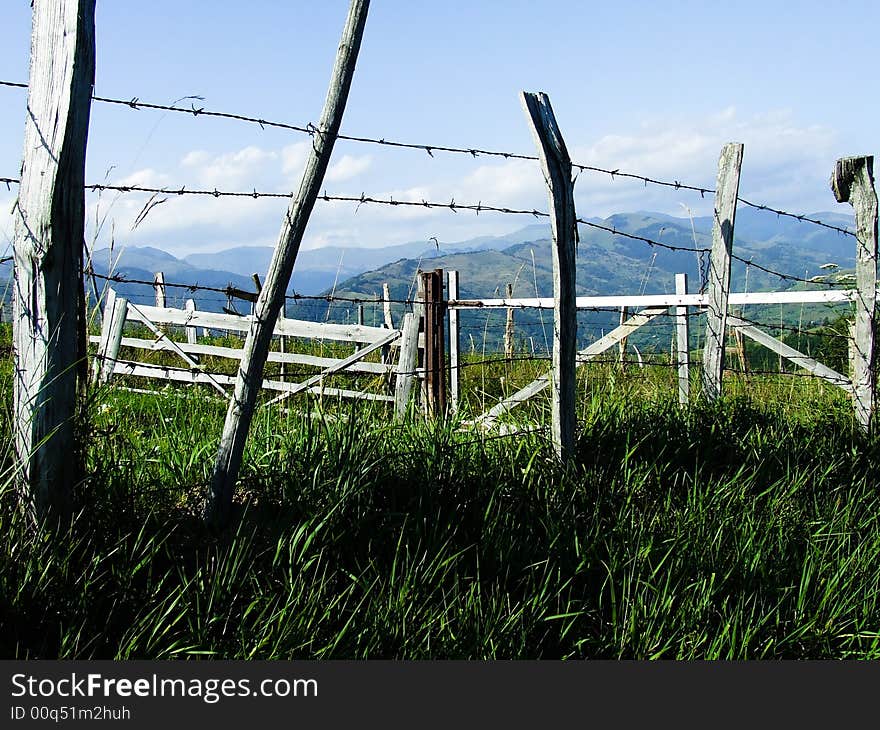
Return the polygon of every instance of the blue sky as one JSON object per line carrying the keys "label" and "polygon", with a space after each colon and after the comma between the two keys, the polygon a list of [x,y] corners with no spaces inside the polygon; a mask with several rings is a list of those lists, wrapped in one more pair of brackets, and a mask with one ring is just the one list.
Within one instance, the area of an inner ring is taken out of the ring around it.
{"label": "blue sky", "polygon": [[[834,202],[827,181],[837,156],[873,153],[877,149],[876,38],[880,10],[876,2],[620,2],[616,3],[374,0],[343,125],[343,132],[412,142],[533,152],[533,142],[517,97],[520,90],[547,91],[575,161],[712,187],[720,144],[736,140],[745,143],[742,196],[798,212],[843,209]],[[168,104],[187,95],[201,95],[207,108],[302,124],[318,119],[347,8],[347,1],[170,1],[98,0],[96,94]],[[96,105],[92,109],[87,168],[88,181],[248,190],[295,190],[308,147],[308,137],[236,122]],[[536,163],[419,153],[339,141],[324,188],[332,194],[469,202],[546,209],[548,200]],[[100,247],[114,234],[117,244],[158,246],[178,255],[248,244],[274,245],[285,202],[174,199],[156,208],[135,231],[130,227],[147,196],[88,196],[91,216],[107,217],[96,238]],[[303,245],[376,246],[437,237],[442,242],[510,231],[532,222],[531,218],[318,203]],[[642,209],[676,214],[705,213],[711,202],[689,192],[653,188],[584,172],[576,186],[578,215],[590,216]],[[24,0],[6,0],[0,35],[0,80],[27,80],[31,5]],[[16,176],[20,165],[25,92],[0,87],[0,176]],[[10,211],[15,192],[0,191],[0,241],[12,235]],[[97,235],[92,222],[86,237]]]}

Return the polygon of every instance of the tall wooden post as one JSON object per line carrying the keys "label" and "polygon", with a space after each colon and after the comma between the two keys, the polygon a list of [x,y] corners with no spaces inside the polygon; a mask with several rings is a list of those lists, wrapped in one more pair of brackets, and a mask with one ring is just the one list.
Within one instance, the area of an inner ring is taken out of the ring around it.
{"label": "tall wooden post", "polygon": [[[459,310],[454,307],[448,307],[449,334],[450,392],[449,404],[452,414],[457,413],[459,408],[460,392],[460,343]],[[447,275],[448,279],[447,294],[449,300],[457,300],[459,296],[459,272],[450,270]]]}
{"label": "tall wooden post", "polygon": [[[676,346],[678,377],[678,388],[679,402],[682,407],[689,403],[689,333],[688,310],[687,306],[676,306],[675,311],[676,339]],[[681,297],[687,294],[687,273],[677,273],[675,277],[675,293]]]}
{"label": "tall wooden post", "polygon": [[521,99],[530,123],[541,161],[543,174],[549,189],[551,230],[553,239],[554,333],[552,360],[552,413],[551,436],[558,455],[564,462],[573,456],[576,437],[575,388],[575,362],[577,346],[575,247],[577,239],[576,216],[574,201],[571,161],[565,143],[546,94],[521,92]]}
{"label": "tall wooden post", "polygon": [[855,213],[857,244],[856,267],[856,289],[852,378],[855,415],[860,427],[866,432],[870,430],[875,398],[875,380],[873,371],[874,353],[878,247],[878,205],[873,176],[873,156],[842,158],[837,160],[831,180],[831,186],[837,202],[850,202]]}
{"label": "tall wooden post", "polygon": [[725,347],[726,325],[730,283],[731,262],[736,208],[743,154],[743,144],[729,143],[724,146],[720,156],[715,198],[712,246],[707,291],[708,300],[707,311],[706,338],[703,359],[703,394],[709,401],[721,397]]}
{"label": "tall wooden post", "polygon": [[34,508],[37,517],[53,516],[63,519],[71,514],[73,490],[82,477],[82,451],[77,428],[79,392],[87,379],[85,301],[82,275],[84,238],[84,174],[91,96],[95,72],[95,0],[36,0],[33,5],[30,68],[21,181],[15,213],[14,270],[14,448],[21,467],[15,479],[24,504]]}
{"label": "tall wooden post", "polygon": [[291,198],[262,290],[255,304],[254,314],[246,340],[233,395],[227,412],[211,485],[204,512],[205,520],[215,529],[224,526],[228,521],[236,482],[273,332],[308,220],[321,186],[337,136],[352,80],[369,7],[369,0],[351,0],[349,12],[337,54],[331,82],[319,124],[312,138],[312,147],[297,194]]}

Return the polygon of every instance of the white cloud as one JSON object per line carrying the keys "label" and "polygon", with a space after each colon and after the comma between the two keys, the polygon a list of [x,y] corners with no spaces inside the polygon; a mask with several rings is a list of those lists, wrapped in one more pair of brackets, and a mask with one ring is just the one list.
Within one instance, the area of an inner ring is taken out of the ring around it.
{"label": "white cloud", "polygon": [[[787,111],[778,111],[744,118],[732,107],[701,119],[659,119],[610,134],[586,145],[568,144],[575,163],[714,188],[719,151],[726,141],[742,141],[745,145],[741,195],[750,199],[802,213],[834,207],[826,180],[834,161],[835,133],[827,128],[801,124]],[[361,193],[384,200],[469,204],[547,210],[547,191],[538,162],[441,155],[425,164],[399,153],[383,152],[382,165],[376,165],[372,156],[346,150],[329,168],[326,177],[327,193],[357,196]],[[175,253],[275,241],[287,200],[171,196],[153,210],[134,232],[128,232],[149,195],[125,195],[114,201],[110,214],[118,235],[127,235],[133,245],[155,245]],[[534,218],[404,206],[317,201],[302,245],[307,248],[325,245],[382,245],[410,241],[426,241],[431,235],[448,242],[512,230],[535,222]],[[311,139],[279,147],[248,146],[219,153],[196,149],[184,155],[168,170],[145,168],[115,183],[228,190],[289,191],[296,188],[311,147]],[[587,171],[580,172],[575,188],[578,214],[585,217],[635,210],[655,210],[682,217],[685,204],[698,216],[711,210],[712,196],[648,185],[636,180]],[[111,200],[105,192],[102,202],[105,212]],[[95,198],[90,196],[90,215],[93,219]]]}
{"label": "white cloud", "polygon": [[330,182],[339,182],[346,181],[361,175],[369,169],[372,163],[372,159],[369,155],[358,157],[348,155],[344,155],[340,160],[329,167],[325,176],[325,179]]}

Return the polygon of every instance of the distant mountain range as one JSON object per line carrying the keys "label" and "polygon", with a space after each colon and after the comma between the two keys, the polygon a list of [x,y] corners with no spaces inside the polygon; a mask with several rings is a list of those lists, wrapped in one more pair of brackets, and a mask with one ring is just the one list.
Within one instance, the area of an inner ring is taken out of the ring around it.
{"label": "distant mountain range", "polygon": [[[455,243],[424,241],[375,248],[331,247],[300,251],[288,292],[314,296],[334,291],[337,295],[378,298],[386,282],[394,299],[411,299],[416,270],[431,268],[459,270],[462,297],[500,296],[511,282],[516,296],[552,295],[552,268],[549,224],[533,224],[503,236],[485,236]],[[699,255],[691,249],[710,247],[712,221],[710,217],[680,218],[648,211],[618,214],[589,222],[687,250],[669,250],[581,224],[577,258],[577,294],[656,293],[672,292],[674,273],[688,273],[690,291],[699,291],[708,266],[708,254]],[[734,252],[738,256],[766,268],[807,279],[827,272],[819,267],[834,262],[844,271],[854,266],[855,242],[852,237],[805,222],[743,207],[737,213]],[[264,278],[273,250],[269,247],[238,247],[214,253],[194,253],[181,259],[153,247],[126,247],[111,253],[107,248],[94,252],[94,270],[102,276],[112,272],[130,280],[152,281],[155,272],[163,271],[166,281],[206,286],[222,289],[230,285],[253,292],[252,273]],[[782,290],[797,284],[736,261],[733,268],[733,290]],[[352,320],[355,308],[337,303],[299,301],[288,315],[306,318],[329,317],[338,321]],[[180,306],[188,298],[195,299],[199,308],[219,312],[227,301],[223,294],[168,287],[167,298],[171,306]],[[117,282],[117,292],[137,302],[151,303],[154,298],[151,286]],[[604,330],[614,318],[606,313],[583,314],[584,334],[597,327]],[[837,226],[853,228],[851,215],[823,212],[809,215]],[[516,314],[525,327],[540,321],[537,312]],[[367,323],[382,316],[377,307],[368,307]],[[0,277],[7,278],[11,265],[0,266]],[[238,301],[237,308],[246,312],[247,304]]]}

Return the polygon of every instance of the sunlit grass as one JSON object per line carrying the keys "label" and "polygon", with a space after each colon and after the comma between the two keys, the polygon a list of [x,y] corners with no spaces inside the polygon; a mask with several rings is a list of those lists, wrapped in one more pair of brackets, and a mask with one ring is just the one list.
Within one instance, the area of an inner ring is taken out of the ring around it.
{"label": "sunlit grass", "polygon": [[[392,423],[386,405],[316,403],[297,398],[288,412],[264,407],[255,418],[245,458],[232,528],[219,538],[203,530],[199,515],[226,406],[205,388],[144,395],[106,387],[91,392],[87,482],[78,489],[79,515],[69,533],[53,536],[34,529],[17,509],[10,479],[11,450],[3,447],[0,498],[0,654],[5,657],[439,658],[880,658],[880,507],[874,471],[880,443],[855,431],[845,395],[811,380],[788,376],[728,377],[725,402],[679,409],[671,368],[586,367],[579,382],[579,438],[575,463],[563,469],[542,433],[484,439],[455,421]],[[528,363],[481,366],[466,371],[463,419],[529,380],[544,366]],[[11,369],[6,359],[1,380],[3,444],[11,440]],[[514,418],[546,423],[546,398]]]}

